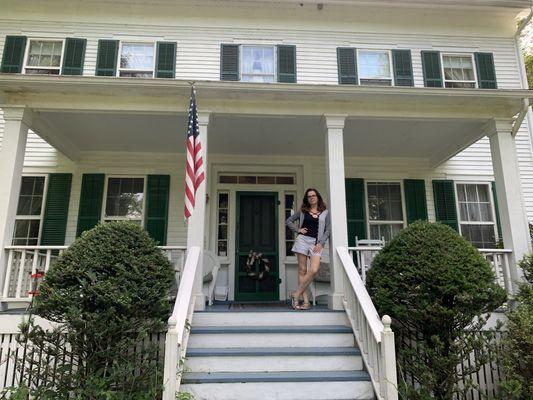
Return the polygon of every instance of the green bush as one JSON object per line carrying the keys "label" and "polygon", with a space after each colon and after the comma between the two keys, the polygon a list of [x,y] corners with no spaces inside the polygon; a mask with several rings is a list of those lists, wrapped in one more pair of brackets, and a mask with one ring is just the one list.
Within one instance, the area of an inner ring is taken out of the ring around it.
{"label": "green bush", "polygon": [[502,394],[502,398],[517,400],[528,400],[533,398],[533,255],[527,255],[519,264],[524,273],[525,281],[519,284],[519,291],[516,297],[516,307],[507,313],[507,334],[503,343],[504,353],[504,371],[505,379],[501,387]]}
{"label": "green bush", "polygon": [[[170,311],[168,295],[173,278],[173,272],[169,262],[146,232],[136,225],[128,222],[112,222],[99,225],[85,233],[59,257],[47,274],[34,304],[33,313],[58,324],[56,329],[47,332],[32,323],[22,326],[23,338],[27,339],[28,352],[45,352],[31,369],[24,372],[26,376],[31,376],[32,397],[39,399],[153,399],[158,397],[162,389],[161,368],[156,356],[156,347],[147,342],[151,334],[162,330]],[[59,361],[58,368],[44,368],[51,357]],[[132,350],[142,344],[144,348],[141,353]]]}
{"label": "green bush", "polygon": [[[488,352],[483,350],[486,346],[481,335],[475,333],[485,325],[484,315],[500,306],[506,299],[505,291],[497,285],[490,265],[471,244],[449,227],[438,223],[416,222],[399,233],[375,258],[367,278],[367,287],[379,313],[390,315],[393,319],[393,329],[396,333],[398,357],[403,369],[402,373],[414,378],[420,387],[416,390],[405,382],[399,390],[410,399],[423,398],[450,399],[461,390],[459,383],[463,378],[457,374],[456,367],[462,362],[464,354],[468,355],[473,350],[478,352],[477,362],[470,365],[463,373],[479,369],[487,360]],[[416,346],[406,343],[416,338]]]}

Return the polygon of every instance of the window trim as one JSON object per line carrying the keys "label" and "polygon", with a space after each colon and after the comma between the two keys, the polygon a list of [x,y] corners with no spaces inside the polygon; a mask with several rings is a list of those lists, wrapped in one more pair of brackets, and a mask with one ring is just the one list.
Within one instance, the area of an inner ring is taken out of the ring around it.
{"label": "window trim", "polygon": [[[144,228],[146,213],[147,182],[147,175],[114,175],[116,174],[109,175],[105,175],[104,185],[102,207],[100,219],[101,222],[112,221],[141,221],[141,227]],[[142,213],[142,217],[139,219],[118,216],[112,217],[106,217],[107,196],[108,188],[108,183],[110,178],[143,178],[143,192]]]}
{"label": "window trim", "polygon": [[[479,88],[477,72],[477,67],[475,58],[473,53],[451,52],[440,52],[441,71],[442,77],[442,82],[443,88],[447,88],[446,85],[447,82],[473,83],[474,83],[474,87],[471,89],[475,89]],[[445,75],[444,66],[444,56],[457,56],[464,57],[466,56],[471,58],[474,76],[474,81],[452,80],[446,79]],[[454,89],[451,87],[447,89]]]}
{"label": "window trim", "polygon": [[[454,181],[455,199],[456,203],[457,217],[457,221],[459,229],[459,232],[464,238],[462,230],[462,225],[493,225],[494,232],[495,242],[497,242],[501,239],[498,234],[498,230],[497,225],[495,204],[491,184],[493,182],[479,181]],[[461,216],[460,205],[458,193],[458,185],[483,185],[487,187],[490,204],[490,209],[493,221],[462,221]]]}
{"label": "window trim", "polygon": [[370,229],[371,225],[390,225],[395,224],[399,225],[400,221],[388,221],[382,220],[376,221],[370,220],[369,210],[368,187],[368,183],[386,183],[391,184],[391,183],[400,185],[400,190],[402,213],[403,218],[402,225],[402,229],[406,229],[407,225],[406,206],[405,202],[404,187],[403,180],[399,179],[365,179],[364,182],[365,211],[367,237],[370,238],[371,234],[371,230]]}
{"label": "window trim", "polygon": [[[229,257],[229,253],[230,217],[230,191],[226,190],[218,190],[216,196],[216,202],[217,200],[216,209],[216,220],[215,243],[215,252],[216,256],[224,259]],[[219,253],[219,241],[226,241],[226,255],[220,255]],[[225,225],[227,230],[226,235],[226,239],[219,239],[219,232],[220,226],[224,226]],[[224,208],[220,208],[220,195],[225,194],[227,197],[227,206]],[[221,209],[226,211],[226,223],[221,225],[220,220],[220,213]]]}
{"label": "window trim", "polygon": [[[247,83],[260,83],[260,82],[248,81],[243,81],[242,77],[243,75],[243,68],[244,47],[256,47],[273,48],[273,75],[272,73],[274,79],[272,83],[278,83],[278,69],[277,71],[278,56],[277,52],[278,46],[274,44],[255,44],[250,43],[246,44],[239,44],[239,81]],[[244,75],[249,76],[270,76],[270,74],[264,74],[260,75],[256,74],[244,74]],[[268,82],[261,82],[262,83],[270,83]]]}
{"label": "window trim", "polygon": [[[117,55],[116,66],[116,77],[121,77],[120,74],[122,72],[136,72],[143,73],[151,71],[138,69],[128,68],[121,68],[120,64],[122,49],[124,43],[131,44],[153,44],[153,61],[152,68],[151,72],[152,74],[151,78],[155,78],[156,68],[157,62],[156,57],[157,59],[157,41],[125,40],[119,40],[119,46]],[[127,78],[143,78],[139,77],[124,77]],[[144,79],[150,79],[149,77]]]}
{"label": "window trim", "polygon": [[[32,37],[28,37],[26,41],[26,46],[24,54],[23,64],[22,69],[22,74],[26,74],[31,75],[26,72],[27,69],[33,70],[31,69],[40,69],[55,70],[59,71],[57,75],[61,75],[63,71],[63,62],[65,50],[66,38],[54,38]],[[27,62],[29,57],[29,53],[30,47],[32,41],[39,41],[58,42],[62,42],[61,54],[59,67],[49,67],[35,68],[30,66],[28,69]],[[54,73],[49,75],[55,75]],[[36,175],[30,175],[33,176],[38,176]],[[42,73],[38,75],[43,75]]]}
{"label": "window trim", "polygon": [[[15,226],[17,220],[35,220],[39,219],[39,231],[37,241],[37,245],[40,245],[42,233],[46,202],[47,195],[48,190],[48,186],[49,174],[22,174],[22,177],[44,177],[44,183],[42,199],[41,212],[39,216],[35,215],[21,215],[15,214]],[[15,238],[15,227],[14,225],[11,243]],[[17,209],[18,207],[18,202],[20,198],[20,191],[21,187],[19,187],[19,192],[17,198]],[[22,184],[22,178],[21,180],[21,186]]]}
{"label": "window trim", "polygon": [[[356,60],[357,76],[358,84],[364,86],[375,86],[371,84],[365,84],[361,83],[360,60],[360,51],[366,52],[381,53],[387,53],[389,61],[389,68],[390,78],[378,78],[376,79],[386,80],[390,79],[390,87],[395,86],[395,82],[393,66],[392,57],[392,50],[387,48],[388,49],[370,48],[356,48],[356,55],[355,53]],[[372,78],[363,78],[364,79],[374,79]]]}

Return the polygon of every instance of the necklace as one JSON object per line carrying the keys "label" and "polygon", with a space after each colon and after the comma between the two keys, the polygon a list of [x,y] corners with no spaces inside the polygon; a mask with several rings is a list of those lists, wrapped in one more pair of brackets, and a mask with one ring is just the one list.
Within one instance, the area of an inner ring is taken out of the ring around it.
{"label": "necklace", "polygon": [[309,214],[315,218],[316,218],[322,213],[320,212],[316,211],[318,212],[309,211]]}

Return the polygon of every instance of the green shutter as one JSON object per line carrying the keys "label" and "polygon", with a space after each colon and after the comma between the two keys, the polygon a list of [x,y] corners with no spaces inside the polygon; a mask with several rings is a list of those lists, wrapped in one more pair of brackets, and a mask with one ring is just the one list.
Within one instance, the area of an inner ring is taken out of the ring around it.
{"label": "green shutter", "polygon": [[495,182],[491,182],[491,186],[494,202],[495,216],[496,220],[498,235],[498,239],[501,240],[503,239],[502,232],[502,231],[499,208],[497,197],[496,188]]}
{"label": "green shutter", "polygon": [[1,67],[0,72],[5,73],[21,73],[24,56],[25,49],[26,45],[26,36],[6,36],[4,47]]}
{"label": "green shutter", "polygon": [[79,208],[77,230],[77,236],[80,236],[83,232],[92,228],[100,222],[101,218],[102,205],[105,175],[103,174],[83,174]]}
{"label": "green shutter", "polygon": [[285,83],[296,83],[296,47],[292,45],[278,45],[277,50],[278,82]]}
{"label": "green shutter", "polygon": [[366,239],[366,229],[365,206],[364,183],[364,179],[352,178],[345,179],[346,199],[348,233],[348,242],[349,246],[354,246],[356,236],[360,239]]}
{"label": "green shutter", "polygon": [[427,87],[443,87],[443,81],[441,69],[440,53],[436,51],[422,51],[421,53],[422,59],[423,73],[425,85]]}
{"label": "green shutter", "polygon": [[454,182],[450,180],[433,180],[434,201],[435,205],[436,221],[447,225],[458,231],[458,227],[455,192]]}
{"label": "green shutter", "polygon": [[147,182],[146,219],[145,228],[153,239],[157,241],[161,245],[165,245],[167,232],[170,182],[170,176],[166,175],[149,175]]}
{"label": "green shutter", "polygon": [[339,84],[347,84],[358,85],[357,70],[356,50],[353,48],[337,48],[338,75],[338,80]]}
{"label": "green shutter", "polygon": [[72,38],[67,38],[65,44],[65,49],[63,61],[62,72],[60,72],[64,75],[82,75],[83,71],[85,55],[86,43],[86,39]]}
{"label": "green shutter", "polygon": [[493,55],[492,53],[475,53],[475,58],[477,74],[478,82],[478,87],[484,89],[496,89],[497,87],[495,69]]}
{"label": "green shutter", "polygon": [[395,85],[398,86],[414,86],[414,85],[411,54],[411,50],[392,50],[392,61],[393,59]]}
{"label": "green shutter", "polygon": [[56,174],[50,174],[48,180],[48,187],[46,197],[46,201],[40,245],[64,245],[69,204],[72,178],[72,174],[64,173],[58,173]]}
{"label": "green shutter", "polygon": [[407,218],[408,225],[418,220],[427,220],[428,218],[426,198],[425,181],[423,180],[418,180],[406,179],[404,182],[404,188]]}
{"label": "green shutter", "polygon": [[157,42],[156,66],[155,77],[158,78],[174,78],[175,76],[176,47],[176,42]]}
{"label": "green shutter", "polygon": [[239,81],[239,45],[221,44],[220,78],[221,80],[232,81]]}
{"label": "green shutter", "polygon": [[98,40],[98,51],[96,65],[96,76],[116,76],[116,71],[118,54],[119,40]]}

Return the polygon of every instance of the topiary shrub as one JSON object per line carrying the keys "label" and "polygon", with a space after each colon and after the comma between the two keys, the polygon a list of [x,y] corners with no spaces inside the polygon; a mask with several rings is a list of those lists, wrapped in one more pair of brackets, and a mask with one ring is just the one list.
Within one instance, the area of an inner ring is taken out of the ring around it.
{"label": "topiary shrub", "polygon": [[[481,367],[487,360],[482,336],[476,333],[482,328],[486,321],[483,315],[495,309],[505,301],[507,293],[495,283],[495,277],[489,264],[474,247],[450,227],[437,223],[415,222],[394,237],[375,258],[367,278],[367,287],[379,313],[390,315],[393,319],[399,363],[403,369],[401,375],[411,377],[414,384],[403,383],[399,389],[405,398],[413,399],[422,398],[451,399],[454,394],[467,389],[463,378]],[[456,368],[462,363],[464,355],[468,355],[474,350],[478,352],[476,360],[458,375]]]}
{"label": "topiary shrub", "polygon": [[[25,352],[41,353],[24,373],[29,380],[33,399],[153,399],[159,396],[162,388],[160,363],[157,357],[157,346],[149,344],[149,335],[162,330],[170,310],[168,295],[173,278],[173,272],[169,262],[146,232],[136,225],[128,222],[109,222],[98,226],[86,232],[58,258],[46,275],[32,309],[33,313],[58,324],[55,329],[47,332],[32,322],[22,327],[23,338],[27,339]],[[49,367],[51,359],[55,360],[54,368]]]}
{"label": "topiary shrub", "polygon": [[503,342],[504,356],[503,362],[505,379],[501,386],[502,398],[516,400],[528,400],[533,398],[533,255],[529,255],[523,258],[518,265],[522,268],[524,275],[524,282],[519,283],[519,290],[516,296],[516,307],[511,310],[507,313],[507,334]]}

